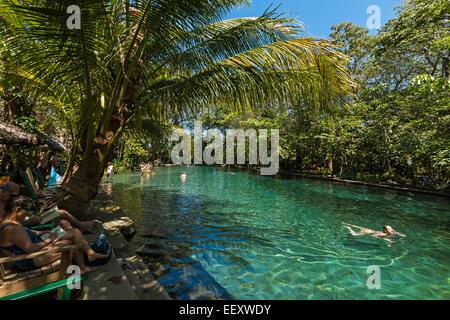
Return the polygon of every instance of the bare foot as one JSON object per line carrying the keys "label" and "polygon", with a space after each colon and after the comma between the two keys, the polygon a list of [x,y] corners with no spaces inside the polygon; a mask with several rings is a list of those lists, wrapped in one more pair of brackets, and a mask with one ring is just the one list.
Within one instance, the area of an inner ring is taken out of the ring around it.
{"label": "bare foot", "polygon": [[97,267],[87,266],[82,270],[81,269],[81,274],[89,273],[94,271],[98,268]]}
{"label": "bare foot", "polygon": [[85,221],[87,222],[83,222],[82,227],[82,229],[88,229],[92,227],[95,227],[96,225],[96,221]]}
{"label": "bare foot", "polygon": [[87,255],[88,257],[89,262],[96,261],[94,260],[104,259],[108,257],[108,255],[98,253],[94,251],[93,252],[93,253]]}

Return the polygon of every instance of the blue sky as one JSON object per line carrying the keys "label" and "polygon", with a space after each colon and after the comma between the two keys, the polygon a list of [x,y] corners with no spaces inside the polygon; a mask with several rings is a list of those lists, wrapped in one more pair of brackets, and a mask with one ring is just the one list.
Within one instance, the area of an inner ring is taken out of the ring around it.
{"label": "blue sky", "polygon": [[[250,8],[246,7],[237,8],[230,14],[228,18],[255,16],[260,16],[272,3],[274,7],[281,5],[277,11],[288,13],[288,16],[293,17],[302,22],[306,28],[307,33],[312,36],[323,38],[328,38],[332,25],[342,22],[352,22],[355,24],[366,26],[366,22],[370,15],[367,12],[367,8],[372,5],[377,5],[381,11],[381,25],[383,25],[389,20],[395,17],[395,7],[399,6],[402,2],[401,0],[253,0]],[[373,30],[372,34],[377,31]]]}

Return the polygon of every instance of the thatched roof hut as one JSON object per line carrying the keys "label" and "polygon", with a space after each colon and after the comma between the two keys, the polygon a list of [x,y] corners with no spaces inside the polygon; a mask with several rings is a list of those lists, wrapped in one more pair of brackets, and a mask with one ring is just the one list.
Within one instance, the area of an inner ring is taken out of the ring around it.
{"label": "thatched roof hut", "polygon": [[10,125],[11,124],[0,123],[0,144],[13,145],[23,145],[28,146],[47,145],[51,149],[58,151],[65,151],[68,149],[59,140],[56,136],[51,136],[38,131],[33,132],[35,133],[30,133],[16,126]]}

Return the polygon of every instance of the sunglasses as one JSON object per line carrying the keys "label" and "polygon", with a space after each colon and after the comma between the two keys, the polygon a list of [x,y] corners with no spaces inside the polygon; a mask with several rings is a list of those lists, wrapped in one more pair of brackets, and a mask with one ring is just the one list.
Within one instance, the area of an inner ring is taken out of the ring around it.
{"label": "sunglasses", "polygon": [[19,197],[21,195],[17,194],[11,194],[10,197],[11,198],[15,199]]}

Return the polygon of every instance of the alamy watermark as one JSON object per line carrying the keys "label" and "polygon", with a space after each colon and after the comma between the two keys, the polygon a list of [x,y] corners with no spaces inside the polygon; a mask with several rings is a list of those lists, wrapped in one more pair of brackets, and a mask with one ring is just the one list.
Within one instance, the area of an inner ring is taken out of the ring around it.
{"label": "alamy watermark", "polygon": [[381,289],[381,272],[380,267],[375,265],[368,266],[366,272],[371,275],[367,278],[366,284],[368,289]]}
{"label": "alamy watermark", "polygon": [[381,10],[379,6],[375,5],[371,5],[367,8],[366,13],[370,15],[368,19],[367,20],[367,28],[370,30],[375,30],[373,29],[379,30],[381,27]]}
{"label": "alamy watermark", "polygon": [[71,290],[74,289],[81,289],[81,270],[79,266],[77,265],[71,265],[67,268],[66,273],[72,274],[71,276],[67,278],[66,283],[67,288]]}
{"label": "alamy watermark", "polygon": [[[371,5],[367,8],[366,13],[370,15],[367,20],[366,26],[370,30],[376,29],[380,29],[381,25],[381,8],[377,5]],[[75,5],[70,5],[67,9],[66,13],[71,14],[66,22],[67,28],[71,30],[76,29],[81,29],[81,10],[79,6]]]}
{"label": "alamy watermark", "polygon": [[[237,164],[245,164],[246,156],[248,152],[249,165],[255,165],[260,164],[264,166],[270,165],[270,167],[261,167],[261,175],[276,175],[279,169],[279,129],[270,129],[270,157],[268,154],[268,129],[249,129],[245,131],[241,129],[227,129],[224,137],[223,133],[217,129],[212,129],[204,131],[201,121],[195,121],[194,126],[194,164],[203,164],[203,162],[209,165],[216,164],[222,165],[224,161],[223,151],[224,145],[224,138],[226,138],[226,155],[225,163],[230,165],[235,164],[235,139],[237,145],[236,149],[237,157]],[[182,130],[174,130],[170,139],[175,142],[181,140],[173,149],[171,153],[171,159],[174,164],[183,164],[190,165],[192,157],[192,135]],[[203,142],[209,143],[203,150]],[[248,137],[248,150],[245,146]]]}
{"label": "alamy watermark", "polygon": [[66,13],[71,14],[67,20],[66,23],[68,29],[71,30],[76,29],[80,30],[81,28],[81,10],[79,6],[75,5],[70,5],[67,9]]}

